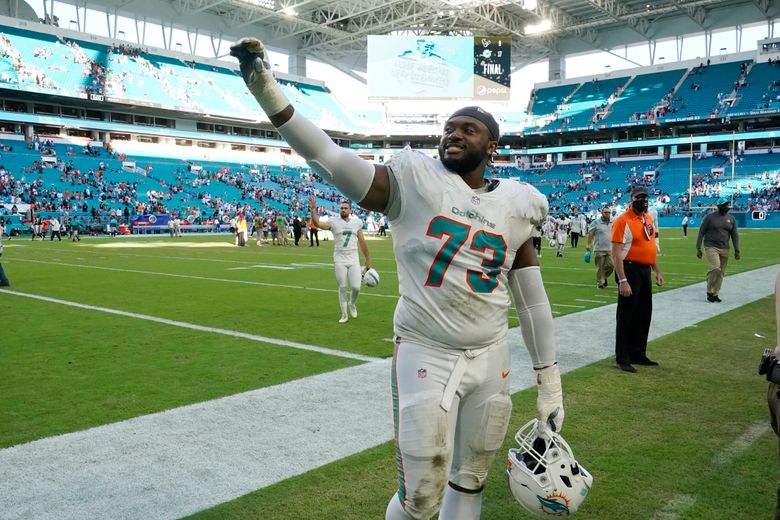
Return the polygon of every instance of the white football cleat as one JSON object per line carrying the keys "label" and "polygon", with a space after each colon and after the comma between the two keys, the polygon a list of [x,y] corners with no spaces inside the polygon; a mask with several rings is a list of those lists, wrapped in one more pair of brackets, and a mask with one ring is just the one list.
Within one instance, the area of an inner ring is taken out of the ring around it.
{"label": "white football cleat", "polygon": [[348,320],[348,316],[345,314],[343,314],[340,319],[339,322],[340,323],[346,323]]}
{"label": "white football cleat", "polygon": [[356,305],[352,304],[350,304],[349,307],[349,311],[352,318],[357,318],[358,316]]}

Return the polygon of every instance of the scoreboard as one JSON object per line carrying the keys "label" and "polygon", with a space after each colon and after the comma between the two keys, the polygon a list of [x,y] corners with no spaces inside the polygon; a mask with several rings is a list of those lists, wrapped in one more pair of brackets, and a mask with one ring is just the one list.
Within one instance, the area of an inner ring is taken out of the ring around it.
{"label": "scoreboard", "polygon": [[477,100],[508,101],[510,90],[511,38],[483,37],[474,37],[474,91],[473,98]]}
{"label": "scoreboard", "polygon": [[442,36],[368,36],[368,95],[371,100],[444,100],[461,99],[495,101],[510,100],[511,38]]}

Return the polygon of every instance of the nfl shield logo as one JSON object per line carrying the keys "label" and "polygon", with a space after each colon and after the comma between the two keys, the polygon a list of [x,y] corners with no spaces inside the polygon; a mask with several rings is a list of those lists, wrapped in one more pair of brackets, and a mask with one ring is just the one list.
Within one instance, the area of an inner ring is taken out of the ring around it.
{"label": "nfl shield logo", "polygon": [[426,377],[427,375],[427,370],[423,368],[421,368],[417,370],[418,378],[422,379]]}
{"label": "nfl shield logo", "polygon": [[472,196],[471,200],[472,204],[477,205],[481,204],[480,203],[480,198],[477,196]]}

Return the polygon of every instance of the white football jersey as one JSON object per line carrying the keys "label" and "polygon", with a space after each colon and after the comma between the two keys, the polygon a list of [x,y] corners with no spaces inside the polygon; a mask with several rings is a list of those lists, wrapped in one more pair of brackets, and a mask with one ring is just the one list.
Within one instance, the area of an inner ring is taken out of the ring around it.
{"label": "white football jersey", "polygon": [[530,185],[502,178],[491,191],[478,192],[469,187],[460,176],[446,169],[438,159],[407,149],[393,156],[387,164],[398,185],[399,213],[391,216],[394,251],[398,268],[400,299],[394,315],[395,334],[404,340],[445,348],[464,349],[486,347],[504,339],[508,330],[507,313],[510,299],[506,281],[517,251],[531,236],[535,225],[543,223],[548,207],[547,198]]}
{"label": "white football jersey", "polygon": [[361,230],[363,225],[361,220],[355,217],[350,217],[348,221],[344,221],[340,216],[329,220],[334,242],[334,262],[352,264],[359,264],[358,245],[358,240],[357,233]]}

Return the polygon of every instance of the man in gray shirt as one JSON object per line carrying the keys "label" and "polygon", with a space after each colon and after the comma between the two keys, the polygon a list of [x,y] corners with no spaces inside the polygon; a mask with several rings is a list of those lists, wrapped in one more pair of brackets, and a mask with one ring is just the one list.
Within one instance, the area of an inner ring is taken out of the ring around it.
{"label": "man in gray shirt", "polygon": [[611,237],[612,233],[611,212],[609,207],[605,206],[601,208],[601,218],[596,219],[591,223],[588,231],[587,248],[588,252],[593,252],[596,269],[597,287],[601,289],[606,287],[608,282],[608,277],[614,272],[614,266],[611,254]]}
{"label": "man in gray shirt", "polygon": [[704,254],[708,262],[707,283],[707,302],[721,302],[719,294],[729,257],[729,237],[733,243],[735,260],[740,260],[739,238],[735,219],[729,212],[730,201],[728,197],[721,197],[717,202],[717,210],[707,215],[703,220],[698,233],[696,246],[698,258],[702,258],[702,240],[704,244]]}

